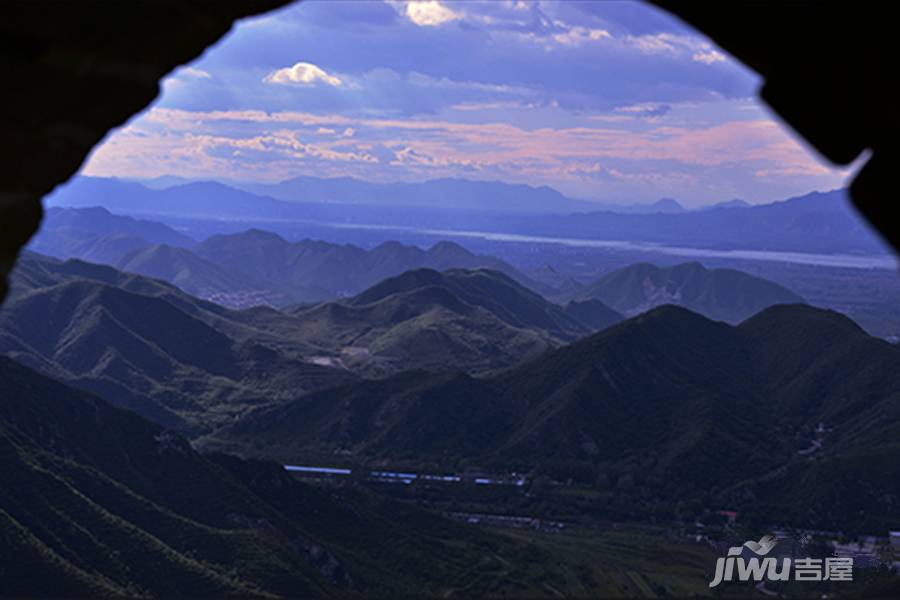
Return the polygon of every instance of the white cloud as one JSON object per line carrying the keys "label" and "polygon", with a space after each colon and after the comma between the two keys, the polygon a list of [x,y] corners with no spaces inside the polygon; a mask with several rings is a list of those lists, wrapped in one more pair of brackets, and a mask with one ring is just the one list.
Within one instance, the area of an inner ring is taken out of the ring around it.
{"label": "white cloud", "polygon": [[636,117],[654,119],[662,117],[670,112],[671,106],[667,104],[649,103],[642,103],[638,104],[616,107],[613,111],[621,113],[627,113]]}
{"label": "white cloud", "polygon": [[692,39],[687,36],[680,36],[668,33],[659,33],[651,35],[629,36],[627,39],[628,43],[638,50],[646,54],[669,53],[673,53],[677,52],[677,46],[683,46]]}
{"label": "white cloud", "polygon": [[413,86],[425,88],[434,88],[450,90],[462,90],[484,92],[498,94],[527,95],[531,93],[530,89],[526,87],[502,84],[486,83],[475,81],[466,81],[454,80],[446,77],[438,78],[416,72],[410,72],[406,78],[406,82]]}
{"label": "white cloud", "polygon": [[603,29],[587,28],[579,26],[574,26],[564,33],[557,34],[553,36],[554,41],[565,46],[579,46],[585,43],[608,39],[612,37],[609,31]]}
{"label": "white cloud", "polygon": [[722,53],[712,49],[704,51],[699,51],[693,54],[692,60],[696,62],[701,62],[707,64],[712,64],[716,62],[723,62],[727,59]]}
{"label": "white cloud", "polygon": [[415,24],[421,26],[437,26],[453,20],[459,19],[460,15],[442,4],[437,0],[414,0],[407,3],[405,9],[406,16]]}
{"label": "white cloud", "polygon": [[342,85],[341,79],[328,73],[316,65],[305,62],[299,62],[290,67],[283,68],[275,71],[266,76],[263,81],[267,83],[286,85],[314,85],[320,82],[336,87]]}
{"label": "white cloud", "polygon": [[709,65],[714,63],[727,61],[727,57],[713,47],[701,37],[693,35],[680,35],[668,33],[661,33],[652,35],[631,36],[626,40],[632,47],[645,54],[667,54],[684,58],[690,57],[692,61]]}
{"label": "white cloud", "polygon": [[169,91],[181,88],[193,82],[206,79],[210,79],[213,77],[206,71],[192,67],[181,67],[168,77],[163,80],[162,85],[165,90]]}
{"label": "white cloud", "polygon": [[196,68],[192,67],[184,67],[179,69],[177,75],[180,76],[193,78],[200,79],[210,79],[211,77],[210,73],[201,69]]}

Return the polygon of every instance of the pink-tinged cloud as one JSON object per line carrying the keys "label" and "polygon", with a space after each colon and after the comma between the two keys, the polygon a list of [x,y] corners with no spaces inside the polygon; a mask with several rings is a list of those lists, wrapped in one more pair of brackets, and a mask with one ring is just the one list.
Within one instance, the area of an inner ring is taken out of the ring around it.
{"label": "pink-tinged cloud", "polygon": [[742,170],[747,177],[770,182],[800,177],[820,178],[826,188],[840,182],[840,174],[821,165],[776,122],[765,119],[733,120],[705,126],[671,125],[633,118],[641,127],[629,128],[620,123],[584,118],[582,126],[528,129],[504,122],[461,123],[438,119],[355,118],[342,115],[320,115],[302,112],[224,111],[197,112],[157,108],[113,136],[91,158],[85,172],[98,175],[147,176],[174,174],[190,177],[227,177],[273,181],[303,174],[334,176],[349,175],[372,179],[419,179],[441,176],[468,176],[593,189],[616,185],[710,188],[704,172],[726,169]]}

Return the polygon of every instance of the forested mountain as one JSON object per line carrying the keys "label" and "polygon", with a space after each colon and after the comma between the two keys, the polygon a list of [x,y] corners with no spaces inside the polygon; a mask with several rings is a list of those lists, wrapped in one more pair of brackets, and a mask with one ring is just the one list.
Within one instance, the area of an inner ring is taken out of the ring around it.
{"label": "forested mountain", "polygon": [[350,299],[297,310],[293,313],[301,324],[306,342],[328,351],[336,362],[369,374],[384,374],[412,368],[446,369],[453,368],[476,372],[511,366],[538,355],[547,350],[617,323],[623,317],[598,301],[557,305],[526,289],[501,273],[485,269],[473,270],[452,269],[442,272],[419,268],[385,280]]}
{"label": "forested mountain", "polygon": [[513,366],[544,351],[617,322],[622,317],[598,302],[559,307],[497,272],[483,270],[413,271],[383,282],[353,298],[287,313],[264,307],[236,312],[188,295],[165,282],[75,260],[64,262],[28,253],[21,258],[12,278],[12,293],[0,315],[0,350],[18,361],[179,431],[195,434],[225,425],[252,407],[288,401],[308,392],[353,380],[356,374],[383,375],[410,368],[461,369],[475,373]]}
{"label": "forested mountain", "polygon": [[[352,376],[344,371],[310,364],[302,357],[306,348],[300,339],[294,339],[289,351],[281,341],[295,333],[289,318],[274,311],[257,316],[229,310],[191,297],[164,282],[122,273],[111,268],[77,261],[60,262],[29,254],[21,259],[12,279],[12,293],[0,314],[0,351],[51,376],[96,393],[111,402],[181,431],[193,432],[225,423],[251,406],[281,401],[305,391],[345,381]],[[279,319],[278,334],[266,333],[270,318]]]}
{"label": "forested mountain", "polygon": [[[361,490],[325,490],[303,485],[274,463],[197,453],[185,439],[130,412],[112,407],[95,396],[55,382],[4,357],[0,357],[0,524],[0,594],[12,597],[190,597],[194,598],[351,597],[424,597],[439,591],[483,595],[540,594],[548,577],[562,581],[570,569],[583,573],[579,581],[559,585],[577,594],[589,589],[637,591],[634,566],[620,566],[615,557],[587,560],[562,554],[551,559],[548,550],[448,520],[402,503],[388,501]],[[683,594],[700,586],[690,573],[663,580],[668,588]],[[689,559],[696,570],[706,558],[694,551]],[[483,572],[473,579],[471,565],[476,563]]]}
{"label": "forested mountain", "polygon": [[795,521],[832,527],[852,524],[878,530],[889,526],[899,498],[900,348],[869,336],[845,316],[801,305],[775,306],[733,328],[683,309],[667,305],[554,351],[494,378],[476,379],[464,374],[409,372],[376,383],[352,384],[319,392],[275,408],[258,410],[216,435],[213,442],[255,441],[262,454],[277,456],[330,448],[361,460],[384,459],[403,464],[428,461],[453,467],[463,461],[507,470],[528,469],[551,461],[591,465],[597,477],[628,488],[637,506],[702,498],[770,519],[777,518],[773,506]]}

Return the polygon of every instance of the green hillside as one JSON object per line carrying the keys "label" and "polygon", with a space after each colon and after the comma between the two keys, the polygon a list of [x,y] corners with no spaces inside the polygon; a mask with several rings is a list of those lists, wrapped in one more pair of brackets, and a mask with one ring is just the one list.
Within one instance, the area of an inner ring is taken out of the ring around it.
{"label": "green hillside", "polygon": [[[31,255],[19,265],[13,279],[13,293],[0,314],[0,350],[19,361],[169,427],[194,433],[229,422],[249,408],[293,398],[306,391],[327,387],[353,378],[345,371],[311,364],[303,358],[304,345],[297,340],[288,345],[283,339],[295,333],[289,317],[262,308],[254,313],[235,312],[191,297],[163,282],[125,274],[106,267],[73,261],[62,263]],[[265,330],[279,328],[268,320],[273,317],[284,325],[280,336]]]}
{"label": "green hillside", "polygon": [[[346,301],[328,303],[287,314],[263,306],[237,312],[193,297],[164,282],[78,261],[59,261],[27,253],[12,276],[12,294],[0,315],[0,351],[23,363],[183,433],[200,434],[228,424],[252,408],[294,400],[304,393],[355,380],[354,374],[382,376],[413,367],[442,371],[462,369],[477,373],[511,367],[574,338],[586,335],[620,319],[619,315],[597,302],[580,305],[578,312],[551,303],[499,273],[490,271],[413,271],[385,281]],[[171,275],[181,266],[190,270],[193,260],[181,262],[181,250],[158,245],[151,254],[139,253],[134,260],[148,258],[147,267],[159,266]]]}
{"label": "green hillside", "polygon": [[[246,451],[251,440],[256,453],[288,460],[330,450],[361,462],[387,460],[399,465],[438,464],[451,468],[476,465],[502,472],[537,470],[551,464],[587,465],[593,476],[631,497],[635,512],[658,504],[672,511],[679,502],[696,501],[733,506],[771,518],[777,515],[763,509],[800,498],[790,482],[801,481],[809,500],[794,507],[797,523],[837,526],[841,523],[883,529],[890,526],[900,493],[895,471],[900,410],[900,348],[868,336],[848,319],[834,312],[797,305],[773,307],[735,328],[680,308],[665,306],[554,351],[493,378],[477,380],[463,374],[405,373],[376,383],[352,384],[318,392],[276,408],[258,410],[209,438],[207,444]],[[867,515],[826,508],[828,498],[841,498],[838,506],[869,506]],[[847,476],[825,477],[828,464]],[[863,464],[866,456],[869,464],[853,473],[850,466]]]}
{"label": "green hillside", "polygon": [[562,344],[618,322],[622,317],[597,301],[564,307],[551,303],[497,271],[452,269],[441,273],[430,269],[417,269],[385,280],[350,299],[293,311],[304,332],[304,341],[320,348],[343,365],[366,374],[381,375],[412,368],[453,369],[481,372],[512,366]]}

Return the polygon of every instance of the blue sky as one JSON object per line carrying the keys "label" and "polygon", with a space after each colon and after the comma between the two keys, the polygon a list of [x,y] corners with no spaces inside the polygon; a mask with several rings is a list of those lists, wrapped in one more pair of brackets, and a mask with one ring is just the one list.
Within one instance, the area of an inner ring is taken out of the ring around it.
{"label": "blue sky", "polygon": [[230,34],[198,60],[173,72],[164,82],[157,103],[107,139],[84,166],[85,174],[130,177],[177,176],[255,181],[276,181],[299,175],[352,176],[373,181],[420,180],[441,177],[463,177],[550,185],[574,197],[612,202],[645,202],[671,195],[690,207],[739,197],[758,203],[841,185],[848,174],[822,162],[756,101],[757,77],[696,32],[661,11],[637,2],[533,2],[494,0],[486,2],[307,1],[238,24]]}

